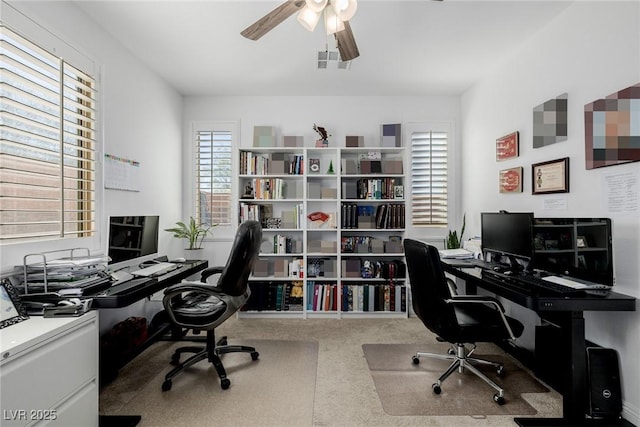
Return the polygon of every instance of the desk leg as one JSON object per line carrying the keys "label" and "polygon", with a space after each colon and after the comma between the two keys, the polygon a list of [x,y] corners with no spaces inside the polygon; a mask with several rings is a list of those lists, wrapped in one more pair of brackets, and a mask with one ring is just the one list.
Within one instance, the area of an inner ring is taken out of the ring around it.
{"label": "desk leg", "polygon": [[570,365],[565,378],[565,383],[563,401],[563,416],[565,419],[580,420],[584,420],[586,414],[587,382],[586,354],[585,331],[585,323],[582,311],[568,313],[567,324],[563,325],[562,329],[563,340],[569,347],[569,359]]}

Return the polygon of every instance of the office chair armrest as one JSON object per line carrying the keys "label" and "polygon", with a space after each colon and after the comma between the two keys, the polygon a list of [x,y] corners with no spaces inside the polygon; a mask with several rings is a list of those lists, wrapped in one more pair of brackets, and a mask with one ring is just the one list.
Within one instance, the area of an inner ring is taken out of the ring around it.
{"label": "office chair armrest", "polygon": [[500,302],[500,301],[495,298],[490,296],[480,295],[455,295],[451,297],[453,303],[461,302],[482,303],[492,305],[502,312],[505,312],[504,306]]}
{"label": "office chair armrest", "polygon": [[164,295],[171,298],[180,294],[184,292],[194,291],[203,292],[213,294],[221,293],[215,285],[207,283],[197,282],[192,282],[186,281],[167,287],[164,291]]}
{"label": "office chair armrest", "polygon": [[220,274],[223,272],[224,268],[223,266],[215,266],[213,267],[209,267],[202,271],[201,276],[201,280],[202,282],[206,282],[207,278],[215,274]]}
{"label": "office chair armrest", "polygon": [[505,314],[505,310],[502,304],[496,299],[490,296],[470,295],[459,295],[461,296],[456,296],[450,299],[446,299],[445,302],[449,304],[466,303],[476,303],[487,304],[493,306],[499,314],[506,329],[509,335],[512,340],[516,339],[516,338],[507,319]]}

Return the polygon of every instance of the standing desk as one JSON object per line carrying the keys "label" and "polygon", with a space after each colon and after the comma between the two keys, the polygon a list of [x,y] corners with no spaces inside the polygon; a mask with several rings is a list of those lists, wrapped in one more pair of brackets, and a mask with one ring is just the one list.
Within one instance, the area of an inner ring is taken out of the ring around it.
{"label": "standing desk", "polygon": [[135,278],[125,282],[112,286],[105,290],[92,295],[86,295],[93,299],[92,308],[102,309],[111,308],[120,308],[125,307],[152,295],[160,291],[169,286],[180,282],[184,279],[208,267],[208,261],[204,260],[195,260],[179,263],[180,267],[165,274],[155,277],[149,277]]}
{"label": "standing desk", "polygon": [[516,423],[521,426],[540,425],[574,425],[566,423],[576,422],[580,425],[584,425],[587,412],[587,371],[584,311],[636,311],[636,299],[630,296],[610,291],[598,294],[580,293],[568,297],[555,294],[543,294],[537,291],[526,292],[492,278],[483,276],[480,269],[461,267],[452,260],[441,259],[444,271],[465,281],[467,294],[475,294],[479,287],[531,310],[535,311],[541,318],[549,320],[561,328],[561,338],[558,350],[558,362],[563,365],[561,371],[565,373],[563,380],[563,419],[559,420],[550,419],[546,422],[539,418],[515,418]]}
{"label": "standing desk", "polygon": [[[208,267],[208,261],[204,260],[189,261],[181,263],[180,267],[160,276],[148,278],[137,278],[112,286],[106,290],[87,296],[93,299],[91,308],[102,309],[123,308],[152,295],[171,285],[178,283],[192,275]],[[142,418],[137,415],[100,415],[99,420],[99,427],[135,427]],[[152,344],[164,336],[171,328],[170,322],[158,327],[136,351],[132,358],[138,355]]]}

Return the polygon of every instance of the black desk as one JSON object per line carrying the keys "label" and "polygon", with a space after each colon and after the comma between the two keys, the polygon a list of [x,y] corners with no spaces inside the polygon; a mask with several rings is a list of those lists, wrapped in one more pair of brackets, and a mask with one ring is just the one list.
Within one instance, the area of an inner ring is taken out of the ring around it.
{"label": "black desk", "polygon": [[197,260],[180,263],[180,267],[165,274],[157,277],[149,278],[137,278],[112,286],[106,290],[87,296],[93,299],[92,308],[102,309],[109,308],[121,308],[143,299],[171,285],[178,283],[184,279],[208,267],[208,261],[204,260]]}
{"label": "black desk", "polygon": [[[99,309],[122,308],[148,297],[169,286],[180,282],[184,279],[208,267],[208,261],[204,260],[182,262],[180,267],[165,274],[154,278],[137,278],[112,286],[106,290],[87,296],[92,298],[92,308]],[[135,415],[99,415],[99,427],[135,427],[142,417]],[[138,348],[129,360],[134,358],[167,333],[172,327],[168,322],[161,326],[157,326],[144,343]]]}
{"label": "black desk", "polygon": [[[563,420],[558,420],[557,425],[567,425],[560,422],[572,421],[583,422],[587,411],[587,372],[584,311],[636,311],[636,298],[614,292],[595,295],[580,293],[569,297],[535,292],[528,293],[482,275],[479,268],[462,268],[449,264],[443,258],[442,263],[444,271],[466,281],[466,293],[473,294],[479,287],[534,311],[542,318],[549,320],[561,328],[562,334],[558,350],[558,355],[569,355],[565,358],[558,357],[558,363],[565,363],[562,371],[566,373],[563,382]],[[556,425],[551,419],[548,424],[541,419],[515,419],[519,425]]]}

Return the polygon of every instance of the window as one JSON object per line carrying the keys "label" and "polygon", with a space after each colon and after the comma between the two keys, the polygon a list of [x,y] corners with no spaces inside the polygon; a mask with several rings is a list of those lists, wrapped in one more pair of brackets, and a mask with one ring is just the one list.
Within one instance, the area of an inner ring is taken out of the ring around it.
{"label": "window", "polygon": [[423,131],[411,133],[411,159],[412,225],[415,227],[430,226],[443,227],[447,226],[448,220],[448,132]]}
{"label": "window", "polygon": [[195,181],[196,191],[195,203],[196,207],[197,222],[206,224],[231,225],[232,189],[232,151],[234,136],[234,132],[232,128],[226,125],[218,125],[209,130],[196,129],[195,133],[196,145],[196,177]]}
{"label": "window", "polygon": [[86,237],[95,234],[95,79],[2,25],[0,31],[1,52],[0,57],[0,94],[2,101],[0,114],[0,241],[9,242],[48,237]]}

